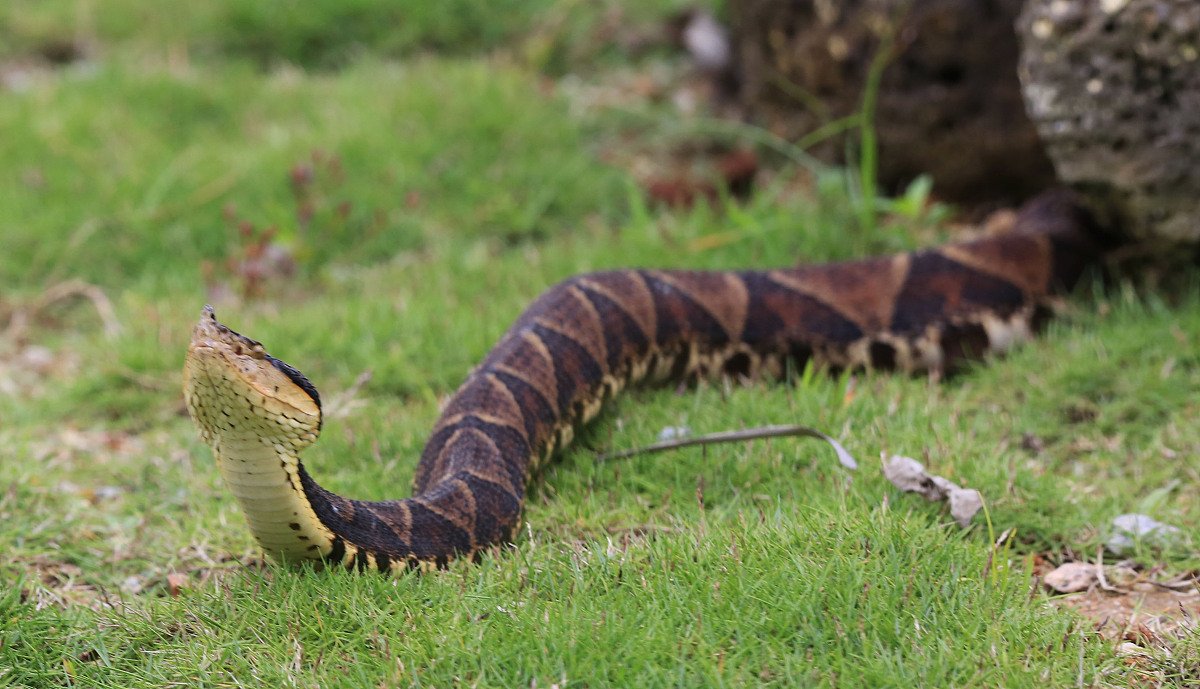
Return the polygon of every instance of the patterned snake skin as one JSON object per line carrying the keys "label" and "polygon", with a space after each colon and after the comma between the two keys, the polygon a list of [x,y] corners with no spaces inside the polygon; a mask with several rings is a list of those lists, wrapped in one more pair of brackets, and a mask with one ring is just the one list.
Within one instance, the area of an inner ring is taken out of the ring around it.
{"label": "patterned snake skin", "polygon": [[1048,314],[1048,297],[1073,285],[1094,255],[1088,216],[1066,195],[1053,194],[1031,201],[1019,214],[1012,233],[908,254],[815,266],[736,272],[625,270],[578,275],[555,285],[533,302],[453,395],[434,427],[416,470],[414,498],[377,502],[350,500],[323,489],[305,472],[297,454],[316,439],[322,419],[318,391],[299,371],[267,354],[261,345],[219,324],[208,307],[193,332],[184,374],[187,407],[243,509],[253,535],[268,553],[285,560],[316,558],[353,568],[387,570],[440,566],[512,538],[520,521],[526,485],[540,464],[571,441],[575,430],[626,386],[724,374],[783,374],[787,366],[895,368],[906,371],[946,371],[962,359],[1004,349],[1029,336]]}

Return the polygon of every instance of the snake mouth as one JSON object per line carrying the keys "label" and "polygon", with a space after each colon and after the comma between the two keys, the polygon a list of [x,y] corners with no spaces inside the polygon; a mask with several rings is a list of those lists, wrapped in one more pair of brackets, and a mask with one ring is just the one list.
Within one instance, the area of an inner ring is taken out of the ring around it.
{"label": "snake mouth", "polygon": [[[189,361],[204,362],[199,367],[208,374],[208,366],[215,364],[228,375],[235,374],[248,386],[255,388],[261,393],[277,397],[281,390],[280,385],[267,382],[280,374],[316,406],[317,430],[323,423],[322,405],[319,393],[311,381],[297,369],[268,353],[260,342],[240,334],[219,322],[211,305],[206,305],[192,331],[188,354]],[[293,398],[286,402],[295,407],[297,401]]]}
{"label": "snake mouth", "polygon": [[230,358],[225,354],[230,351],[232,343],[230,335],[234,333],[216,320],[214,311],[211,305],[206,305],[198,322],[193,327],[187,354],[187,371],[194,377],[210,378],[209,366],[216,361],[224,363]]}
{"label": "snake mouth", "polygon": [[206,305],[202,311],[201,317],[192,330],[191,342],[189,346],[192,349],[203,348],[228,350],[232,354],[247,356],[257,359],[265,359],[270,358],[261,343],[238,333],[216,320],[214,308],[210,305]]}

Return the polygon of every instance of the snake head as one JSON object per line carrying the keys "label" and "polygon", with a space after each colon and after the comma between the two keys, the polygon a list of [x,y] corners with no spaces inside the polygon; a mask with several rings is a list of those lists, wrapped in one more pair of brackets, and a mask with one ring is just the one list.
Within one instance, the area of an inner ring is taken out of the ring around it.
{"label": "snake head", "polygon": [[211,444],[218,439],[250,434],[268,441],[288,444],[297,449],[312,443],[319,432],[322,420],[320,397],[315,387],[301,372],[266,352],[261,343],[236,332],[217,321],[212,306],[206,306],[193,330],[184,371],[184,393],[189,412],[201,431],[201,435]]}

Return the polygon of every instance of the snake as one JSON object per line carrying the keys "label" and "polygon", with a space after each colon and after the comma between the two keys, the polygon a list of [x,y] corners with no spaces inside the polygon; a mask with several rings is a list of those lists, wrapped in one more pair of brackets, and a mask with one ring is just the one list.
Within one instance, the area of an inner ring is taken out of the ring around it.
{"label": "snake", "polygon": [[298,369],[269,354],[262,344],[219,323],[209,306],[193,328],[182,377],[186,406],[259,546],[284,563],[311,560],[348,569],[387,572],[442,568],[457,558],[477,559],[488,549],[512,542],[522,519],[526,488],[541,466],[570,443],[577,430],[629,385],[681,382],[714,376],[780,376],[809,365],[835,370],[866,368],[942,374],[989,352],[1001,352],[1030,337],[1053,312],[1054,301],[1077,282],[1096,256],[1092,218],[1069,195],[1051,193],[1025,203],[1006,232],[912,252],[824,264],[741,271],[626,269],[580,274],[556,283],[530,304],[446,402],[416,465],[412,497],[379,502],[349,499],[322,488],[306,471],[299,454],[316,440],[322,427],[322,403],[317,389]]}

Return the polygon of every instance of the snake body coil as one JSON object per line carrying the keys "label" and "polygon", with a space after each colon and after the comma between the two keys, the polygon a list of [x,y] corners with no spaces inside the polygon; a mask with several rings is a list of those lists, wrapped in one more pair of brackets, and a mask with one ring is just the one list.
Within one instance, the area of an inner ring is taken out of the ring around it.
{"label": "snake body coil", "polygon": [[1048,196],[1026,205],[1010,234],[909,254],[825,265],[753,272],[615,271],[575,276],[549,289],[527,309],[453,395],[436,424],[416,469],[413,498],[378,502],[352,501],[321,488],[305,471],[297,455],[318,437],[322,408],[317,390],[299,371],[267,354],[262,345],[219,324],[209,307],[195,327],[183,374],[187,407],[243,509],[253,535],[268,553],[289,560],[316,558],[353,568],[390,570],[441,565],[511,539],[519,522],[527,482],[538,466],[572,439],[574,428],[594,417],[604,403],[632,382],[661,382],[715,374],[783,373],[788,363],[942,371],[962,358],[1005,349],[1037,328],[1052,292],[1072,286],[1091,257],[1087,217],[1066,197]]}

